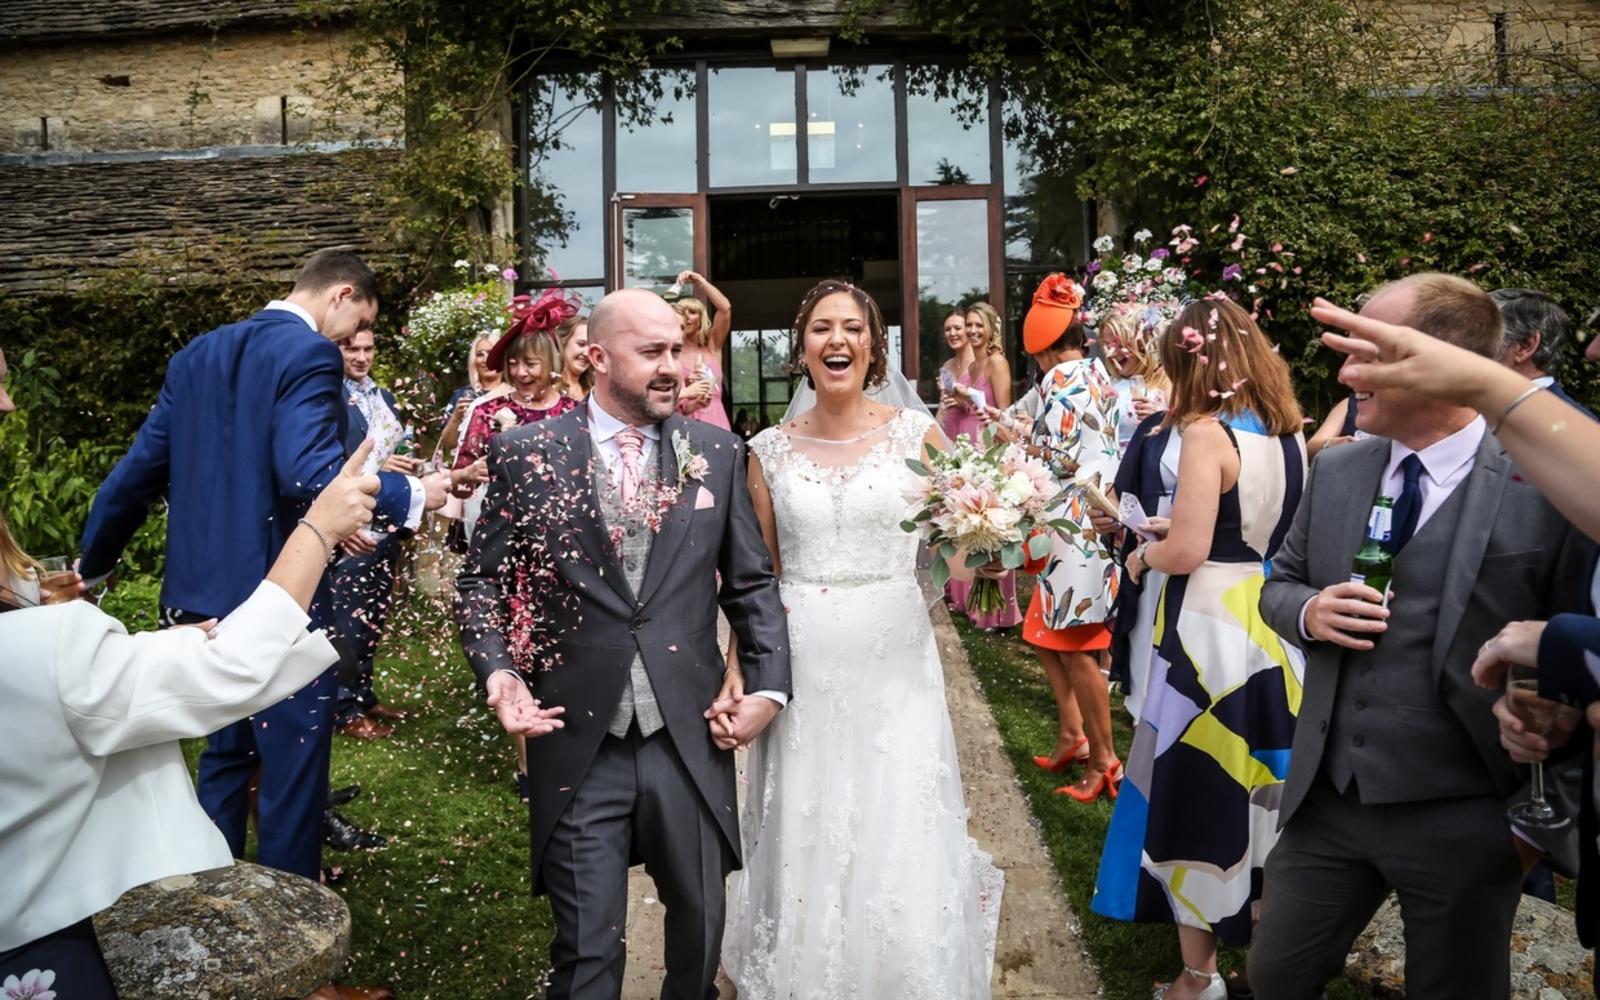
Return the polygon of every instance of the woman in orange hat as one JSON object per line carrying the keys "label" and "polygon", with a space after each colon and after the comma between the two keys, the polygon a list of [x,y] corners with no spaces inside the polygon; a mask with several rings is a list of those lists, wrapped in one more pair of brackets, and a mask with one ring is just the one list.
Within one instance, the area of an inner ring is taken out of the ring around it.
{"label": "woman in orange hat", "polygon": [[[1093,528],[1083,490],[1074,490],[1061,515],[1077,523],[1079,532],[1053,535],[1049,557],[1025,567],[1039,579],[1023,625],[1023,638],[1036,649],[1058,705],[1059,740],[1053,755],[1034,758],[1037,765],[1059,774],[1078,762],[1085,766],[1081,780],[1056,790],[1086,803],[1105,793],[1114,800],[1122,770],[1113,750],[1108,690],[1099,655],[1110,646],[1110,633],[1106,624],[1114,609],[1120,576],[1111,552]],[[1116,435],[1121,409],[1112,380],[1099,359],[1087,357],[1088,334],[1077,315],[1083,290],[1063,274],[1052,274],[1039,286],[1024,324],[1024,347],[1044,374],[1036,391],[1028,395],[1035,412],[1029,450],[1048,460],[1064,488],[1080,481],[1107,488],[1114,481],[1119,459]]]}

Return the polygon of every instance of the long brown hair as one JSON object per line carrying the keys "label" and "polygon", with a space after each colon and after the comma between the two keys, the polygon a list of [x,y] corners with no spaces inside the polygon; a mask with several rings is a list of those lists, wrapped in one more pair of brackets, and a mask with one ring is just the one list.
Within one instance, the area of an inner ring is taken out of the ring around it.
{"label": "long brown hair", "polygon": [[1173,396],[1162,427],[1181,427],[1203,416],[1255,414],[1270,435],[1297,433],[1303,429],[1302,412],[1294,394],[1289,368],[1248,313],[1234,301],[1218,296],[1197,301],[1187,305],[1171,323],[1161,342],[1161,361],[1173,387]]}

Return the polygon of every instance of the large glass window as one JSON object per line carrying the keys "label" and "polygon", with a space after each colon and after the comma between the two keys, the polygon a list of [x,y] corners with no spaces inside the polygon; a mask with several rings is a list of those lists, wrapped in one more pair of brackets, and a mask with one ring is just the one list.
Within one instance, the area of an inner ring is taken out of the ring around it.
{"label": "large glass window", "polygon": [[603,278],[605,274],[603,172],[600,154],[602,131],[598,75],[583,74],[541,77],[529,89],[528,183],[528,257],[564,280]]}
{"label": "large glass window", "polygon": [[911,185],[989,184],[991,178],[989,121],[987,87],[976,80],[965,80],[929,67],[910,71],[908,77],[907,100],[908,175]]}
{"label": "large glass window", "polygon": [[[1039,123],[1030,119],[1028,110],[1015,98],[1008,98],[1005,105],[1004,176],[1004,235],[1007,266],[1036,265],[1059,269],[1081,262],[1087,252],[1089,218],[1086,203],[1077,194],[1074,177],[1045,169],[1028,140],[1043,134]],[[1050,135],[1070,134],[1070,121],[1065,129],[1049,128]]]}
{"label": "large glass window", "polygon": [[807,138],[809,178],[811,183],[892,182],[897,178],[893,67],[885,65],[840,66],[807,71]]}
{"label": "large glass window", "polygon": [[797,183],[796,107],[794,71],[765,68],[711,69],[709,83],[709,170],[711,187],[792,184]]}
{"label": "large glass window", "polygon": [[938,369],[948,352],[942,336],[942,320],[951,309],[989,296],[989,275],[987,202],[977,199],[920,201],[916,206],[917,248],[918,316],[920,359],[919,390],[925,399],[937,398],[935,382]]}
{"label": "large glass window", "polygon": [[694,267],[694,213],[691,207],[657,206],[653,207],[626,207],[622,209],[623,287],[648,287],[663,291],[673,284],[680,272]]}
{"label": "large glass window", "polygon": [[729,341],[732,408],[731,417],[737,431],[742,433],[750,423],[761,430],[781,421],[790,399],[791,379],[788,373],[792,347],[792,335],[789,329],[732,330]]}
{"label": "large glass window", "polygon": [[616,90],[616,151],[618,191],[627,192],[691,192],[697,190],[696,134],[697,120],[695,93],[696,75],[692,69],[644,71],[637,79],[618,83]]}

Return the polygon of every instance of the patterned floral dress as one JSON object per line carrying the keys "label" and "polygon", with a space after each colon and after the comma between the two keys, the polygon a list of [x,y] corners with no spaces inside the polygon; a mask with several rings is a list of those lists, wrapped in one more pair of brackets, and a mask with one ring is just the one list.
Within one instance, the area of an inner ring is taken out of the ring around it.
{"label": "patterned floral dress", "polygon": [[[1117,597],[1120,574],[1110,551],[1093,529],[1088,506],[1080,494],[1074,493],[1062,514],[1079,527],[1077,532],[1053,537],[1051,552],[1039,579],[1024,627],[1024,640],[1049,649],[1105,648],[1110,639],[1103,625],[1111,617]],[[1116,433],[1121,414],[1117,392],[1099,359],[1065,361],[1047,373],[1039,391],[1040,411],[1034,423],[1032,441],[1043,448],[1063,487],[1075,481],[1093,480],[1105,489],[1113,485],[1119,462]],[[1058,633],[1090,625],[1076,640],[1066,641]],[[1089,646],[1081,636],[1099,626]]]}
{"label": "patterned floral dress", "polygon": [[564,394],[558,396],[556,403],[549,408],[539,409],[520,403],[514,396],[506,395],[479,405],[473,411],[454,465],[456,469],[465,468],[487,453],[489,440],[495,433],[562,415],[576,408],[578,403]]}
{"label": "patterned floral dress", "polygon": [[1267,627],[1257,610],[1265,564],[1283,538],[1298,506],[1305,474],[1304,442],[1299,434],[1270,436],[1227,427],[1240,457],[1239,483],[1221,496],[1210,554],[1197,571],[1165,580],[1156,613],[1146,693],[1102,856],[1092,909],[1101,915],[1127,921],[1172,923],[1215,932],[1224,945],[1241,946],[1249,942],[1265,859],[1277,840],[1278,805],[1301,700],[1304,659]]}

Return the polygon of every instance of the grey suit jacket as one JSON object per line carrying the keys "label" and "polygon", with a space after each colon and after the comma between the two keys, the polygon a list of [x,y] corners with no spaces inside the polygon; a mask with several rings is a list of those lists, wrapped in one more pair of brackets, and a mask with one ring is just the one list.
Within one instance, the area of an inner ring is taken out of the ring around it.
{"label": "grey suit jacket", "polygon": [[[1546,619],[1557,612],[1583,609],[1588,599],[1587,567],[1591,545],[1518,472],[1496,438],[1486,433],[1469,477],[1456,488],[1466,492],[1441,592],[1441,603],[1432,652],[1432,668],[1444,703],[1461,721],[1501,796],[1509,802],[1525,796],[1526,769],[1513,764],[1501,745],[1491,707],[1499,694],[1475,686],[1469,672],[1479,647],[1510,621]],[[1365,523],[1391,453],[1388,439],[1372,438],[1322,452],[1313,466],[1291,530],[1276,555],[1260,601],[1261,614],[1276,633],[1307,652],[1304,689],[1280,818],[1286,824],[1319,774],[1343,661],[1342,646],[1300,640],[1300,609],[1323,587],[1349,580],[1354,556],[1363,540]],[[1576,852],[1568,837],[1535,838],[1562,863]],[[1404,613],[1404,595],[1397,595],[1396,613]]]}
{"label": "grey suit jacket", "polygon": [[[680,498],[664,514],[638,594],[629,586],[602,518],[591,472],[593,453],[586,406],[567,414],[497,435],[489,443],[489,490],[458,582],[456,610],[463,647],[480,683],[497,670],[519,667],[531,693],[546,705],[565,707],[565,728],[528,742],[533,870],[538,891],[543,847],[604,739],[636,654],[642,656],[669,736],[736,857],[740,857],[733,754],[714,747],[704,715],[720,688],[724,665],[717,641],[717,609],[722,607],[737,638],[746,689],[791,693],[786,613],[746,484],[744,443],[727,431],[674,415],[662,424],[659,472],[664,483],[679,480],[673,433],[684,434],[709,467],[702,481],[688,481]],[[507,640],[519,606],[531,611],[536,626],[530,653],[515,658]]]}

